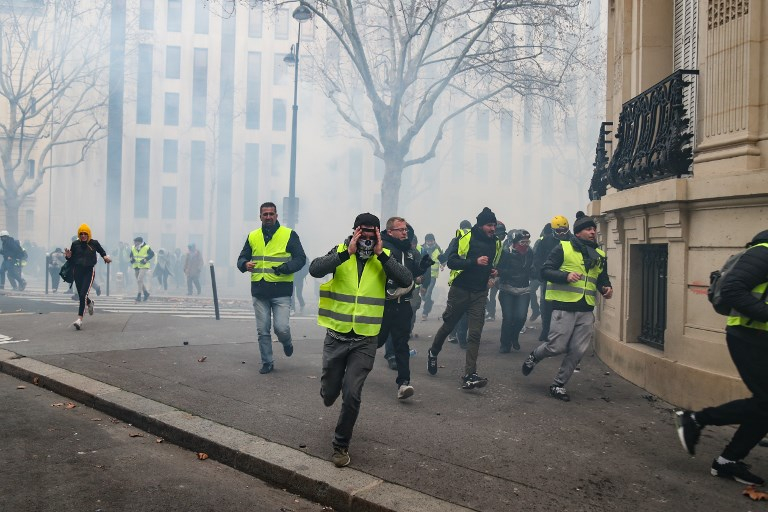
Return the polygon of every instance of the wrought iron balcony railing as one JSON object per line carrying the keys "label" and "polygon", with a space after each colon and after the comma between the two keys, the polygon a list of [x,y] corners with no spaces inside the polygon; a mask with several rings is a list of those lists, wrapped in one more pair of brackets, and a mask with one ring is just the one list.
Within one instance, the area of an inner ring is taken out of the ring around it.
{"label": "wrought iron balcony railing", "polygon": [[679,70],[624,104],[619,117],[619,125],[614,137],[618,141],[613,155],[606,165],[606,137],[605,123],[601,126],[592,181],[589,192],[591,200],[604,196],[607,184],[618,190],[624,190],[660,180],[691,174],[692,152],[692,133],[683,100],[683,91],[691,83],[683,79],[684,75],[698,75],[698,70]]}

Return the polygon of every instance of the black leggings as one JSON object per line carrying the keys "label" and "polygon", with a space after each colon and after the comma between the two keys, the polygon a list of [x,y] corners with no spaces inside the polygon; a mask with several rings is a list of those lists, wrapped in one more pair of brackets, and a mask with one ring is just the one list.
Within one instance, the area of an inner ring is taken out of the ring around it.
{"label": "black leggings", "polygon": [[94,279],[94,267],[90,267],[74,266],[74,283],[78,292],[79,302],[78,316],[83,316],[85,310],[86,304],[92,302],[88,296],[88,295]]}

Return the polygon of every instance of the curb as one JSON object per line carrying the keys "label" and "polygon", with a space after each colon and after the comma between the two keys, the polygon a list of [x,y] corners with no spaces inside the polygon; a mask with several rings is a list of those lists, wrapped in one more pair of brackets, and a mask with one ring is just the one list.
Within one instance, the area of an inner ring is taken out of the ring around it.
{"label": "curb", "polygon": [[70,398],[186,449],[208,454],[210,458],[235,469],[339,511],[372,512],[459,512],[472,510],[350,468],[337,469],[328,461],[316,458],[302,451],[272,442],[87,377],[0,348],[0,371]]}

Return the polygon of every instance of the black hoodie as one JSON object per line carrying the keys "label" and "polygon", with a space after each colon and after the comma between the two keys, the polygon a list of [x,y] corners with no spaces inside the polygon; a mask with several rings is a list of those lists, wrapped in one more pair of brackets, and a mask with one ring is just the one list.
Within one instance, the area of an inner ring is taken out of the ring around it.
{"label": "black hoodie", "polygon": [[[758,285],[768,280],[768,248],[762,246],[752,247],[761,243],[768,243],[768,229],[757,234],[748,245],[749,249],[745,252],[731,270],[726,275],[722,283],[721,296],[725,302],[745,316],[759,322],[768,322],[768,305],[766,301],[752,295],[751,290]],[[754,329],[750,329],[751,333],[768,339],[768,332]]]}
{"label": "black hoodie", "polygon": [[[451,270],[463,270],[453,281],[452,285],[472,291],[482,291],[488,289],[488,282],[493,265],[493,261],[495,257],[497,239],[495,235],[488,237],[480,226],[476,225],[472,228],[468,253],[464,259],[458,255],[458,243],[449,248],[450,253],[447,259],[447,265]],[[477,265],[477,259],[482,256],[487,256],[490,264],[483,266]]]}
{"label": "black hoodie", "polygon": [[[381,234],[383,248],[390,250],[390,256],[403,265],[410,271],[414,279],[425,273],[420,264],[421,256],[419,252],[412,248],[410,239],[401,240],[390,236],[386,231]],[[391,278],[387,280],[387,289],[397,288],[397,286]],[[414,288],[402,296],[401,299],[408,300],[411,298]]]}

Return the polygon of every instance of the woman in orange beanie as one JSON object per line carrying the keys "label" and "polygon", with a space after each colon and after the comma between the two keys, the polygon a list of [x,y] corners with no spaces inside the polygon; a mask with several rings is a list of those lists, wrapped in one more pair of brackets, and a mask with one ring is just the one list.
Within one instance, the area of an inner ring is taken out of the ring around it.
{"label": "woman in orange beanie", "polygon": [[79,304],[78,317],[72,325],[79,331],[82,327],[83,315],[87,305],[89,315],[93,315],[94,302],[88,297],[95,275],[94,268],[97,262],[96,254],[101,255],[105,263],[110,263],[111,259],[97,240],[92,239],[90,227],[86,224],[81,224],[78,229],[78,238],[74,241],[69,249],[65,249],[65,257],[70,260],[74,270],[74,280],[79,296]]}

